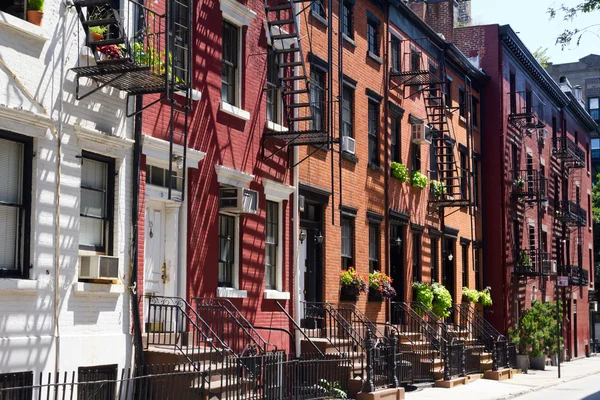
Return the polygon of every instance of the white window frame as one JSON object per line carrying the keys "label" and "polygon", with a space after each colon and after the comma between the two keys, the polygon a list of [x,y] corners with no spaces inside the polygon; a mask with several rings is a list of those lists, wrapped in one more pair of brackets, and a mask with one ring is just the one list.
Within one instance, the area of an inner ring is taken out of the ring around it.
{"label": "white window frame", "polygon": [[[277,291],[282,292],[283,284],[283,278],[282,274],[283,270],[283,250],[282,246],[283,240],[283,226],[282,209],[283,209],[281,200],[276,200],[271,197],[266,199],[277,204],[278,219],[277,246],[275,272],[276,277],[275,282],[275,288],[266,289],[265,291],[269,290],[273,290]],[[265,207],[265,224],[266,222],[266,213],[267,211]],[[265,241],[265,257],[266,255],[266,239]],[[266,275],[265,277],[265,288],[266,288]],[[266,270],[266,263],[265,265],[265,272]],[[265,231],[266,234],[266,228]]]}
{"label": "white window frame", "polygon": [[245,121],[250,120],[250,113],[244,110],[242,105],[243,93],[243,86],[242,81],[244,66],[243,57],[244,38],[243,31],[243,27],[249,25],[256,15],[256,13],[235,0],[220,0],[220,7],[223,19],[238,27],[238,61],[235,104],[228,103],[222,100],[220,104],[220,111]]}
{"label": "white window frame", "polygon": [[266,200],[272,201],[278,203],[279,219],[277,258],[276,273],[276,289],[265,289],[264,294],[264,299],[283,300],[290,299],[290,292],[284,292],[283,283],[283,260],[284,256],[283,251],[283,232],[284,228],[283,221],[283,200],[289,200],[290,194],[294,193],[296,189],[295,187],[267,179],[262,178],[262,181]]}

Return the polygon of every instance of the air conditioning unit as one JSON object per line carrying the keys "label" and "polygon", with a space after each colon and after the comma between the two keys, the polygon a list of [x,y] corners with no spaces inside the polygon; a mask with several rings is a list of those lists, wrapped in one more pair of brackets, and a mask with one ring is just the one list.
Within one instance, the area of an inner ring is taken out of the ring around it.
{"label": "air conditioning unit", "polygon": [[253,190],[239,187],[222,187],[220,190],[220,210],[237,214],[254,213],[258,213],[258,192]]}
{"label": "air conditioning unit", "polygon": [[553,260],[543,260],[542,263],[542,273],[546,275],[555,274],[557,273],[557,261]]}
{"label": "air conditioning unit", "polygon": [[431,143],[431,131],[429,126],[427,126],[423,123],[416,124],[412,124],[411,131],[411,136],[412,142],[416,144],[427,143]]}
{"label": "air conditioning unit", "polygon": [[598,302],[596,301],[590,301],[589,304],[589,310],[595,312],[599,311],[598,310]]}
{"label": "air conditioning unit", "polygon": [[539,134],[539,139],[542,140],[546,140],[548,137],[548,133],[549,135],[548,129],[545,128],[538,130]]}
{"label": "air conditioning unit", "polygon": [[91,255],[89,256],[79,256],[79,278],[82,279],[113,280],[119,280],[119,257],[99,255]]}
{"label": "air conditioning unit", "polygon": [[343,136],[342,139],[342,151],[349,154],[354,155],[355,155],[355,140],[352,138],[348,136]]}

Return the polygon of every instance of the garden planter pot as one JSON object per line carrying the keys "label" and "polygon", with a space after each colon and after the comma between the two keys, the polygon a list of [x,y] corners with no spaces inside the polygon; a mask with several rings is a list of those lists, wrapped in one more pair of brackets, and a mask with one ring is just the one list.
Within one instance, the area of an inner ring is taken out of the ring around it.
{"label": "garden planter pot", "polygon": [[356,294],[352,293],[352,291],[348,288],[344,286],[341,287],[340,297],[340,301],[343,301],[356,302],[358,297]]}
{"label": "garden planter pot", "polygon": [[545,370],[545,366],[546,364],[545,359],[545,355],[541,357],[531,358],[530,361],[530,365],[531,369],[536,370]]}
{"label": "garden planter pot", "polygon": [[374,290],[370,288],[369,287],[368,300],[371,301],[377,302],[381,302],[384,300],[382,294],[378,290]]}
{"label": "garden planter pot", "polygon": [[517,368],[521,370],[523,373],[527,373],[529,366],[529,357],[526,355],[517,355]]}
{"label": "garden planter pot", "polygon": [[27,10],[27,21],[37,26],[41,26],[43,17],[43,12],[38,10]]}
{"label": "garden planter pot", "polygon": [[103,40],[104,38],[102,34],[95,33],[91,33],[90,31],[91,38],[92,36],[92,41],[96,42],[97,41]]}

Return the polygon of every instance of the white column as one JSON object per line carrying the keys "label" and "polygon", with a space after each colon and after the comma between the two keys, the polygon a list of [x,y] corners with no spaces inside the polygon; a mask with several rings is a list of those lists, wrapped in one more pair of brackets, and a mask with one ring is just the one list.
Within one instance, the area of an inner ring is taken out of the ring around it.
{"label": "white column", "polygon": [[179,215],[181,203],[173,203],[165,205],[165,253],[166,273],[167,279],[165,285],[165,296],[177,296],[178,292],[178,288],[179,270],[178,266],[179,246]]}

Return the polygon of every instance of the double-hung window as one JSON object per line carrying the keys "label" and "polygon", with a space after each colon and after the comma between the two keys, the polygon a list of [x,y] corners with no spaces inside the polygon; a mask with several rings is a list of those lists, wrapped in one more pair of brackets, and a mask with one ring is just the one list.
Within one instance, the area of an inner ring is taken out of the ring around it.
{"label": "double-hung window", "polygon": [[474,127],[479,127],[479,100],[473,97],[472,98],[472,114],[471,112],[472,123]]}
{"label": "double-hung window", "polygon": [[325,115],[324,108],[324,103],[325,73],[321,70],[313,66],[311,70],[310,101],[313,114],[312,125],[312,130],[318,131],[322,131],[324,128]]}
{"label": "double-hung window", "polygon": [[459,87],[459,113],[460,117],[465,118],[467,117],[467,97],[465,89],[461,87]]}
{"label": "double-hung window", "polygon": [[415,72],[418,71],[422,70],[421,63],[422,59],[422,55],[420,51],[419,51],[414,47],[411,46],[411,53],[410,57],[411,65],[411,71]]}
{"label": "double-hung window", "polygon": [[369,271],[372,273],[376,271],[380,270],[379,251],[379,224],[371,223],[369,226]]}
{"label": "double-hung window", "polygon": [[323,2],[322,0],[316,0],[312,2],[311,2],[310,6],[311,10],[312,13],[317,15],[322,18],[326,18],[326,14]]}
{"label": "double-hung window", "polygon": [[354,92],[349,86],[344,86],[343,89],[342,114],[342,136],[353,137],[353,110],[354,96]]}
{"label": "double-hung window", "polygon": [[597,97],[593,98],[589,98],[588,101],[588,109],[591,117],[598,123],[600,123],[600,97]]}
{"label": "double-hung window", "polygon": [[0,179],[0,277],[7,276],[27,278],[29,261],[29,241],[31,202],[31,170],[32,144],[30,139],[0,131],[0,168],[2,172]]}
{"label": "double-hung window", "polygon": [[470,188],[468,174],[469,170],[467,149],[461,149],[460,154],[460,165],[461,171],[460,176],[461,174],[460,186],[461,196],[464,200],[468,198],[468,189]]}
{"label": "double-hung window", "polygon": [[114,211],[114,187],[115,165],[113,159],[84,151],[82,155],[81,180],[80,221],[80,230],[79,249],[100,252],[106,254],[112,254],[112,238]]}
{"label": "double-hung window", "polygon": [[391,147],[391,161],[400,163],[401,161],[401,119],[400,115],[391,112],[390,123]]}
{"label": "double-hung window", "polygon": [[379,39],[378,41],[379,22],[373,19],[369,18],[368,17],[367,26],[368,52],[376,56],[379,56]]}
{"label": "double-hung window", "polygon": [[[115,397],[117,388],[118,371],[117,373],[118,366],[115,364],[113,365],[107,365],[88,367],[80,367],[78,370],[78,400],[84,400],[92,398],[97,399],[111,399]],[[97,383],[90,383],[92,382],[99,382]]]}
{"label": "double-hung window", "polygon": [[234,287],[235,252],[236,234],[236,218],[233,216],[221,213],[219,216],[219,251],[218,274],[218,286],[223,287]]}
{"label": "double-hung window", "polygon": [[412,238],[413,250],[412,259],[413,277],[413,281],[417,282],[422,281],[422,274],[421,251],[421,247],[422,243],[421,242],[422,236],[421,232],[413,232]]}
{"label": "double-hung window", "polygon": [[466,242],[461,245],[462,249],[462,286],[467,288],[469,284],[468,279],[468,266],[469,250],[469,246]]}
{"label": "double-hung window", "polygon": [[278,57],[272,47],[268,47],[267,57],[267,120],[279,124],[281,123],[281,118],[282,114],[281,109],[281,92],[279,84],[279,74]]}
{"label": "double-hung window", "polygon": [[32,370],[25,372],[17,372],[0,374],[0,391],[2,391],[2,395],[1,399],[6,400],[28,400],[32,398],[33,392],[32,388],[34,379]]}
{"label": "double-hung window", "polygon": [[279,207],[280,203],[267,200],[266,205],[266,234],[265,245],[266,249],[265,260],[265,281],[266,289],[277,289],[277,282],[278,278],[277,274],[279,258],[279,236],[280,232],[279,219]]}
{"label": "double-hung window", "polygon": [[3,0],[2,5],[0,5],[0,11],[10,14],[21,19],[26,20],[27,0]]}
{"label": "double-hung window", "polygon": [[421,170],[421,148],[419,144],[413,143],[412,145],[411,143],[412,149],[412,164],[411,169],[413,173]]}
{"label": "double-hung window", "polygon": [[395,36],[392,36],[390,41],[391,61],[391,69],[394,71],[401,71],[401,42],[399,38]]}
{"label": "double-hung window", "polygon": [[222,55],[222,101],[234,106],[239,106],[239,92],[238,88],[239,84],[239,64],[240,28],[225,20],[223,21],[222,44],[223,42]]}
{"label": "double-hung window", "polygon": [[354,267],[354,260],[353,262],[354,254],[354,219],[342,217],[341,221],[342,245],[341,253],[342,255],[341,265],[342,269],[346,270],[350,267]]}
{"label": "double-hung window", "polygon": [[379,153],[379,104],[369,101],[368,106],[368,145],[369,163],[374,166],[380,166]]}
{"label": "double-hung window", "polygon": [[343,1],[343,9],[342,30],[343,34],[352,39],[354,38],[353,14],[353,10],[354,6],[352,2],[348,1]]}
{"label": "double-hung window", "polygon": [[439,237],[431,237],[431,282],[438,282],[438,278],[439,248]]}

